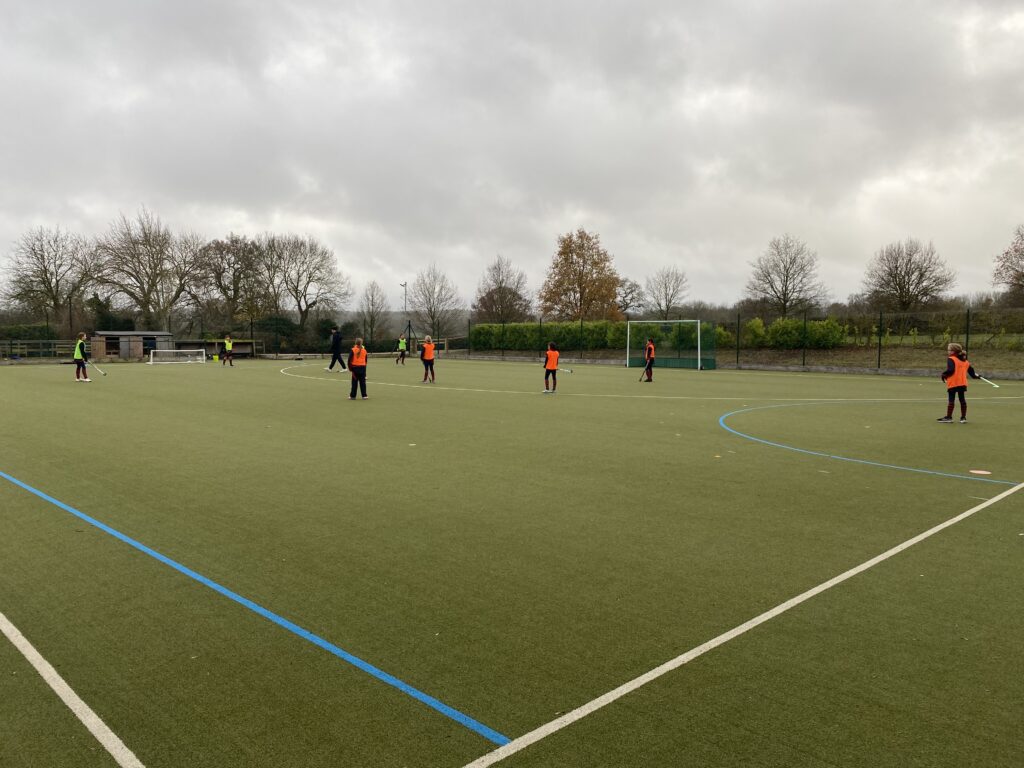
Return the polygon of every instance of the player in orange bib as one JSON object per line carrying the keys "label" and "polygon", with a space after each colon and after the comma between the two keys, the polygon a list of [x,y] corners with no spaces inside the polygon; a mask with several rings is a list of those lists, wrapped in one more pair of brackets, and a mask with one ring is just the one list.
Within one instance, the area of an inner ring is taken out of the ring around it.
{"label": "player in orange bib", "polygon": [[429,382],[433,383],[435,378],[434,373],[435,345],[432,341],[431,336],[427,335],[420,347],[420,358],[424,367],[424,374],[423,383]]}
{"label": "player in orange bib", "polygon": [[349,400],[356,400],[357,386],[361,393],[362,399],[368,399],[366,385],[367,350],[363,345],[361,338],[357,338],[349,354],[348,361],[351,374],[351,387]]}
{"label": "player in orange bib", "polygon": [[947,414],[943,417],[936,420],[941,423],[952,423],[953,419],[954,401],[958,396],[960,405],[960,423],[967,423],[967,405],[965,396],[968,378],[980,379],[967,359],[967,355],[960,344],[950,343],[947,348],[947,368],[941,375],[942,380],[946,383],[948,397]]}
{"label": "player in orange bib", "polygon": [[[557,391],[557,373],[558,369],[559,351],[554,341],[549,342],[545,357],[544,365],[545,371],[545,385],[544,394],[550,393],[553,394]],[[549,378],[551,383],[551,387],[549,391]]]}
{"label": "player in orange bib", "polygon": [[645,362],[645,369],[644,371],[646,378],[642,380],[648,383],[653,382],[653,369],[655,362],[655,345],[652,338],[648,338],[646,343],[644,352]]}

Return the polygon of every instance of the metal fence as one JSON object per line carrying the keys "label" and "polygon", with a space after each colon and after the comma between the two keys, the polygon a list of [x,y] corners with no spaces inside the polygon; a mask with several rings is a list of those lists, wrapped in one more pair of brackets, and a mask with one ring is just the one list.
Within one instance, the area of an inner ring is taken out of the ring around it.
{"label": "metal fence", "polygon": [[23,359],[36,359],[72,357],[75,344],[75,340],[0,340],[0,357],[15,361]]}
{"label": "metal fence", "polygon": [[787,317],[746,317],[739,315],[731,322],[719,322],[717,359],[720,367],[841,368],[858,370],[933,370],[945,368],[946,345],[952,341],[963,345],[977,369],[1009,375],[1024,375],[1024,309],[969,309],[943,312],[889,313],[849,313],[838,316],[804,314]]}
{"label": "metal fence", "polygon": [[[0,340],[0,359],[15,362],[24,360],[69,359],[73,357],[76,340]],[[209,355],[216,354],[222,347],[222,340],[179,340],[175,342],[177,348],[186,348],[205,347]],[[236,343],[242,347],[236,347],[237,354],[258,356],[265,353],[265,347],[262,340],[236,339]],[[108,342],[106,358],[122,358],[120,345]],[[152,346],[144,345],[139,348],[142,352],[142,357],[135,359],[146,359]],[[247,354],[246,349],[252,350]],[[91,351],[87,345],[87,351]]]}
{"label": "metal fence", "polygon": [[[471,357],[541,359],[550,342],[554,342],[561,353],[568,358],[618,364],[625,364],[627,352],[627,323],[623,321],[551,321],[540,319],[534,321],[518,323],[491,323],[467,321],[465,337],[449,337],[449,348]],[[631,353],[634,366],[642,355],[643,337],[653,336],[658,346],[658,358],[665,367],[714,367],[715,327],[711,322],[701,322],[701,361],[697,360],[697,328],[695,323],[685,326],[677,324],[665,325],[657,320],[634,322]]]}
{"label": "metal fence", "polygon": [[[713,367],[908,371],[944,369],[946,344],[953,341],[963,344],[977,370],[1011,378],[1024,378],[1024,309],[987,308],[937,312],[893,313],[848,313],[830,316],[808,313],[785,317],[760,315],[710,318],[702,322],[702,341],[707,327],[713,329],[711,343],[701,342],[713,354]],[[625,324],[606,321],[564,322],[538,321],[505,324],[467,322],[464,334],[452,333],[445,338],[442,348],[446,354],[473,357],[541,359],[549,341],[555,341],[564,355],[597,362],[622,363],[625,358]],[[0,357],[9,361],[72,357],[74,340],[0,340]],[[255,334],[256,352],[284,353],[293,351],[274,334]],[[659,344],[657,356],[684,356],[688,352],[669,343]],[[393,352],[396,343],[390,338],[373,344],[372,352]],[[418,335],[414,331],[408,348],[413,355]]]}

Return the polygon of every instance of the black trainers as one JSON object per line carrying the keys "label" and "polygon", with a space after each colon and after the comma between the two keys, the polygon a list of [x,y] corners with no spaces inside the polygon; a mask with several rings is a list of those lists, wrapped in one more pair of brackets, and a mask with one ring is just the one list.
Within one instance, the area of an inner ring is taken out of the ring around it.
{"label": "black trainers", "polygon": [[938,417],[937,422],[942,423],[952,423],[953,421],[952,417],[947,416],[945,417],[939,418]]}
{"label": "black trainers", "polygon": [[959,423],[964,424],[968,423],[966,417],[961,417],[959,421]]}

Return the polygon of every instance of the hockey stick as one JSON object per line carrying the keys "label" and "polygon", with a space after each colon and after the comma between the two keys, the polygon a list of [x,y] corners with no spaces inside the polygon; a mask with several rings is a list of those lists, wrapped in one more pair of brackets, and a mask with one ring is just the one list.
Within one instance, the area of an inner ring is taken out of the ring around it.
{"label": "hockey stick", "polygon": [[102,370],[99,366],[94,363],[89,362],[87,365],[92,367],[93,368],[103,376],[107,376],[107,373]]}
{"label": "hockey stick", "polygon": [[984,377],[979,376],[979,378],[989,384],[993,387],[995,388],[999,388],[999,385],[991,381]]}
{"label": "hockey stick", "polygon": [[571,368],[558,368],[557,370],[564,373],[571,374],[574,372]]}

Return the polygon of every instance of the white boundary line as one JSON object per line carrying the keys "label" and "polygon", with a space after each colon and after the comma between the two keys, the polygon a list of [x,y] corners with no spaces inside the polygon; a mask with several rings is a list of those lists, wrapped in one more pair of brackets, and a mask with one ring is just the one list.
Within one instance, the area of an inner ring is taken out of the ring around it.
{"label": "white boundary line", "polygon": [[484,768],[491,766],[583,718],[652,681],[739,636],[819,594],[863,572],[947,528],[1000,501],[1024,488],[1023,482],[950,519],[825,582],[786,601],[750,620],[702,644],[599,697],[527,733],[467,764],[464,768]]}
{"label": "white boundary line", "polygon": [[[561,397],[645,400],[715,401],[748,403],[757,402],[834,403],[937,403],[936,397],[908,398],[766,398],[759,397],[644,395],[611,394],[559,391]],[[424,391],[472,392],[476,393],[542,396],[542,391],[499,390],[462,387],[439,386],[367,380],[371,385],[413,389]],[[278,372],[288,377],[319,381],[334,381],[337,379],[321,376],[309,376],[289,372],[296,368],[317,367],[311,364],[282,367]],[[972,397],[972,401],[1019,400],[1024,398],[1020,395],[994,395],[989,397],[979,396]]]}
{"label": "white boundary line", "polygon": [[23,655],[51,688],[122,768],[146,768],[120,739],[74,691],[51,665],[38,652],[13,624],[0,611],[0,630]]}

